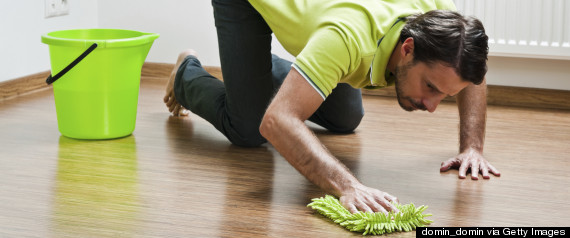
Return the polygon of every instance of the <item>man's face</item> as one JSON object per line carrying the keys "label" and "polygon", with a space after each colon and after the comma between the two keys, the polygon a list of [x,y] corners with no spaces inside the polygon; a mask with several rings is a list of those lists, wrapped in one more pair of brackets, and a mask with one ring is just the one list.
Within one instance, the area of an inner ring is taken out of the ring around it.
{"label": "man's face", "polygon": [[445,66],[441,63],[434,63],[431,65],[419,62],[414,64],[411,59],[399,63],[395,71],[396,81],[395,85],[399,104],[405,111],[426,110],[433,113],[441,100],[448,96],[453,96],[469,85],[469,82],[462,81],[453,68]]}

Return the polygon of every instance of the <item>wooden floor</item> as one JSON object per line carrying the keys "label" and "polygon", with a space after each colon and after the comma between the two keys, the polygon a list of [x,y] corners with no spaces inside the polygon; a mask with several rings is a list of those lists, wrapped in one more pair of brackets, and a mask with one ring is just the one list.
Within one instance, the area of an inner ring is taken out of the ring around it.
{"label": "wooden floor", "polygon": [[[186,118],[170,117],[162,102],[164,80],[143,79],[140,95],[136,129],[132,136],[116,140],[92,141],[73,140],[62,136],[58,131],[52,90],[46,90],[0,102],[0,237],[321,237],[361,237],[358,233],[348,232],[306,207],[310,199],[326,195],[299,174],[269,144],[259,148],[242,148],[233,146],[208,123],[194,115]],[[568,226],[570,222],[570,112],[498,107],[489,107],[485,155],[502,173],[502,177],[476,181],[458,179],[456,170],[439,174],[440,162],[457,154],[458,116],[455,104],[442,104],[435,113],[417,112],[409,113],[400,109],[395,99],[375,96],[364,96],[366,116],[355,134],[335,135],[311,125],[324,144],[349,167],[364,184],[394,194],[402,202],[428,205],[435,221],[432,226]],[[414,237],[416,232],[391,234],[395,237]]]}

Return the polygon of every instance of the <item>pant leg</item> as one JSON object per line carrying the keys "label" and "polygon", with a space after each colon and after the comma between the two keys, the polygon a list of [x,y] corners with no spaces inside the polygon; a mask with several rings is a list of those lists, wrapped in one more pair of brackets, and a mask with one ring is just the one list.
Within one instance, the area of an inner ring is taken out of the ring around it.
{"label": "pant leg", "polygon": [[[179,69],[174,85],[176,98],[184,107],[207,120],[221,132],[234,144],[244,146],[257,146],[267,141],[259,133],[259,125],[272,96],[279,88],[291,68],[291,63],[271,54],[271,31],[263,19],[247,1],[243,0],[226,1],[218,0],[212,0],[214,9],[222,68],[224,79],[223,83],[206,72],[197,59],[190,57],[185,60]],[[310,120],[334,132],[352,132],[360,122],[363,113],[360,90],[354,89],[347,85],[339,84],[315,113]]]}
{"label": "pant leg", "polygon": [[203,118],[215,126],[219,131],[223,126],[223,120],[220,119],[224,117],[225,93],[225,87],[222,81],[219,80],[207,72],[202,66],[199,60],[195,57],[190,55],[186,57],[179,67],[175,79],[174,86],[174,91],[176,99],[184,108],[188,109],[197,115]]}
{"label": "pant leg", "polygon": [[210,122],[234,144],[242,146],[256,146],[266,142],[259,132],[259,128],[262,118],[274,91],[272,76],[271,36],[272,32],[259,13],[245,0],[212,0],[214,10],[215,22],[217,30],[221,65],[224,78],[223,83],[200,70],[201,66],[193,60],[185,65],[185,69],[177,75],[175,95],[183,106]]}
{"label": "pant leg", "polygon": [[[354,131],[360,123],[364,115],[364,111],[362,103],[362,99],[361,90],[353,88],[349,85],[341,82],[331,93],[312,116],[308,119],[311,121],[325,128],[330,131],[338,133],[350,133]],[[287,74],[291,68],[291,62],[280,58],[274,54],[272,59],[273,69],[273,79],[275,88],[278,89],[283,82]]]}
{"label": "pant leg", "polygon": [[358,127],[364,115],[364,109],[362,103],[361,89],[356,89],[345,83],[339,83],[336,87],[317,110],[309,119],[311,121],[325,128],[330,131],[337,133],[351,133]]}

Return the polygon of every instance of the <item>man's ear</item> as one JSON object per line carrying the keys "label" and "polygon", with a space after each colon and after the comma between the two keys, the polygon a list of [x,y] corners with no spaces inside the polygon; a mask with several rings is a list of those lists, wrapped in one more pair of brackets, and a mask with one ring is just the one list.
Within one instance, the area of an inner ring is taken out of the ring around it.
{"label": "man's ear", "polygon": [[414,41],[412,37],[408,37],[402,44],[401,50],[401,54],[402,58],[405,58],[407,56],[413,56],[414,48]]}

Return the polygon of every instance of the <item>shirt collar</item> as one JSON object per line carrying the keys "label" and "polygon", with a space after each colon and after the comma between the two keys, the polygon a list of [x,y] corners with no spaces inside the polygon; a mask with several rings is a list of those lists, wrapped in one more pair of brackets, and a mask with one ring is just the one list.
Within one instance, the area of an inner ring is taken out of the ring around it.
{"label": "shirt collar", "polygon": [[406,23],[403,19],[399,18],[382,38],[378,40],[377,47],[374,57],[370,66],[370,86],[383,87],[389,86],[386,77],[386,70],[387,64],[392,53],[395,47],[399,40],[400,33]]}

